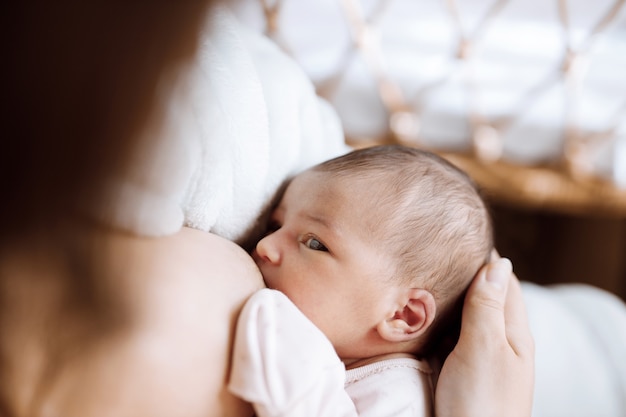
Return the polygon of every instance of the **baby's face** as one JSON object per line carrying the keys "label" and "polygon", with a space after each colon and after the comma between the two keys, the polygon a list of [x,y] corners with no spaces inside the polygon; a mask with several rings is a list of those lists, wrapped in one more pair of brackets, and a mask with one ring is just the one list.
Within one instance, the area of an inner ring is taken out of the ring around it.
{"label": "baby's face", "polygon": [[382,227],[372,222],[376,209],[366,196],[372,196],[371,186],[360,180],[353,184],[339,183],[327,174],[316,172],[307,172],[293,179],[272,218],[274,231],[259,242],[253,255],[263,275],[267,286],[281,291],[287,295],[313,323],[321,329],[332,342],[340,357],[347,359],[371,356],[368,347],[376,337],[374,328],[382,315],[394,314],[383,310],[390,308],[390,300],[396,293],[390,279],[394,271],[392,260],[376,237],[376,228]]}

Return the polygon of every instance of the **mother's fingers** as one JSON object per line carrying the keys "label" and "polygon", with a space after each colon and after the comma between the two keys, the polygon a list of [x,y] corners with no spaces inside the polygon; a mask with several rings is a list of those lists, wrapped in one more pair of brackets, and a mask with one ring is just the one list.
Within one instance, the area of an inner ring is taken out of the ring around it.
{"label": "mother's fingers", "polygon": [[[515,274],[511,272],[510,281],[507,291],[507,295],[505,307],[505,320],[506,336],[509,343],[517,355],[534,355],[534,341],[531,333],[526,309],[523,300],[521,288],[520,284]],[[492,264],[501,258],[495,247],[492,251],[490,260]]]}
{"label": "mother's fingers", "polygon": [[[488,346],[495,341],[503,342],[506,337],[505,307],[507,302],[507,290],[511,281],[512,273],[511,262],[505,258],[501,258],[485,266],[471,284],[466,297],[463,312],[460,341],[467,340],[480,340]],[[513,317],[518,310],[514,309],[512,313]]]}
{"label": "mother's fingers", "polygon": [[511,281],[508,286],[506,303],[504,312],[506,335],[509,344],[518,356],[528,356],[532,357],[534,354],[534,340],[530,328],[527,313],[523,299],[520,283],[514,274],[511,274]]}
{"label": "mother's fingers", "polygon": [[460,335],[457,345],[445,361],[440,373],[435,394],[435,404],[436,414],[441,417],[472,416],[481,417],[492,416],[527,417],[531,415],[534,386],[534,352],[519,283],[513,273],[510,261],[494,254],[494,259],[480,271],[470,286],[464,304]]}

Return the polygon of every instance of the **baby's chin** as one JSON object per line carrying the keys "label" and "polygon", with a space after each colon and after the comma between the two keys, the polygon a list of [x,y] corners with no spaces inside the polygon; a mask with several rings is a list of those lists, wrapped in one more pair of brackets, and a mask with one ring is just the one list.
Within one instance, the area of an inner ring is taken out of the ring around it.
{"label": "baby's chin", "polygon": [[273,282],[273,281],[265,271],[262,265],[257,264],[258,267],[261,273],[263,280],[264,283],[267,288],[277,290],[281,290],[271,283]]}

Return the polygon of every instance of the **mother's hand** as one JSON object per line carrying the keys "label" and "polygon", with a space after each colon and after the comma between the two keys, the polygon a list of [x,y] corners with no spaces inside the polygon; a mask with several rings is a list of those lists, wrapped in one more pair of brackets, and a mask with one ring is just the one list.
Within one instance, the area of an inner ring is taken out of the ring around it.
{"label": "mother's hand", "polygon": [[444,363],[438,381],[435,394],[436,416],[527,417],[531,415],[534,383],[534,343],[529,327],[519,282],[513,273],[510,261],[494,254],[491,263],[483,267],[469,288],[464,304],[461,331],[458,343]]}

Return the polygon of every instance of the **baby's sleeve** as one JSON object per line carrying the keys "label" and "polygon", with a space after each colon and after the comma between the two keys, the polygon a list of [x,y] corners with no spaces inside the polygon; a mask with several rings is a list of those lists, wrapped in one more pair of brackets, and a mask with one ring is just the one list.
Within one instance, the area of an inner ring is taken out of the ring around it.
{"label": "baby's sleeve", "polygon": [[321,417],[347,417],[358,416],[354,404],[344,389],[345,367],[335,352],[331,343],[319,329],[303,315],[295,305],[283,294],[275,290],[263,289],[254,294],[245,305],[239,318],[236,331],[230,378],[228,388],[235,395],[253,404],[258,417],[308,416]]}

